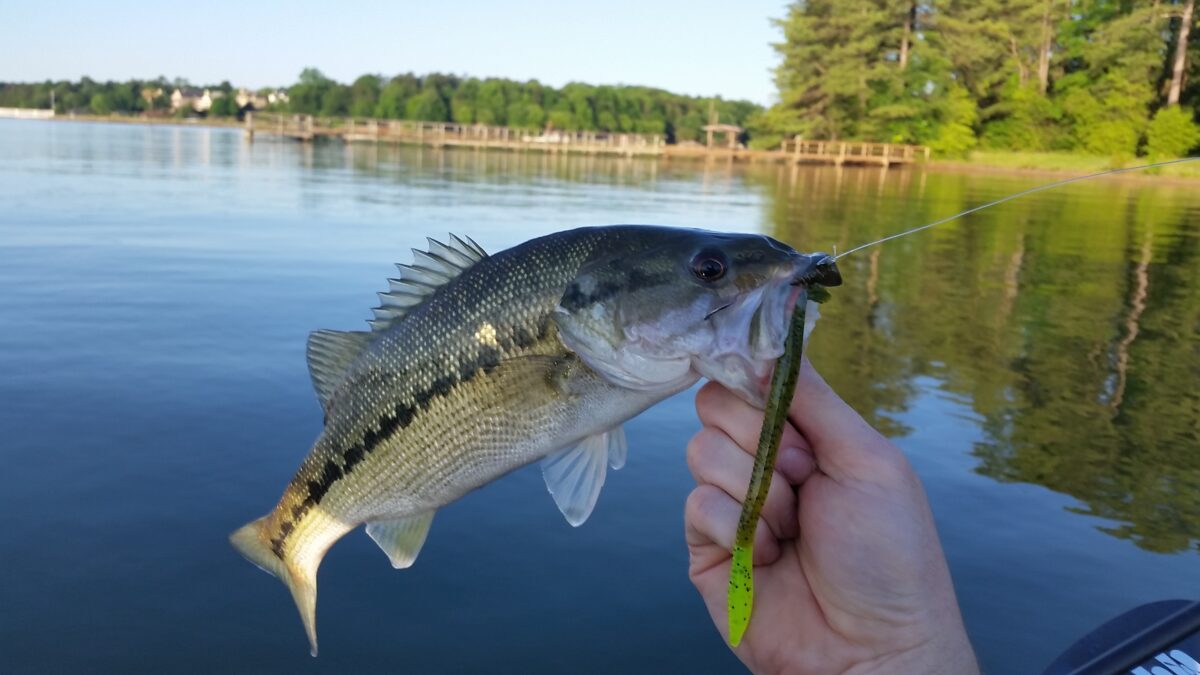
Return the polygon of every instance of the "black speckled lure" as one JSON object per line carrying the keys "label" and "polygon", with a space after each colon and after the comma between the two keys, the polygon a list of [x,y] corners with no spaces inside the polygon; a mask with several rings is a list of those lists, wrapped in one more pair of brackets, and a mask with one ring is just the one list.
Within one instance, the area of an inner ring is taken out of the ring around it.
{"label": "black speckled lure", "polygon": [[770,382],[763,423],[746,497],[744,501],[735,537],[727,596],[727,606],[729,629],[729,643],[735,647],[739,645],[749,623],[753,607],[754,594],[753,579],[753,544],[757,523],[769,490],[780,442],[797,381],[804,345],[807,301],[811,300],[818,303],[825,301],[830,295],[823,287],[815,285],[801,291],[797,299],[783,353],[777,362]]}

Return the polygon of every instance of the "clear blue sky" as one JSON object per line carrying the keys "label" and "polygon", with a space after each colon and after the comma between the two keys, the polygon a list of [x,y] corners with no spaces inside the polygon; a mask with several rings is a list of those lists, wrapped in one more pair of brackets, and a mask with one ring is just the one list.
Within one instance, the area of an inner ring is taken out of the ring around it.
{"label": "clear blue sky", "polygon": [[64,0],[59,2],[0,1],[0,17],[5,37],[0,46],[0,81],[74,80],[85,74],[97,80],[179,76],[201,85],[227,79],[237,86],[291,85],[302,68],[311,64],[337,80],[348,81],[363,73],[432,72],[530,79],[557,86],[573,81],[651,85],[682,93],[770,102],[775,93],[770,72],[777,60],[770,44],[782,38],[769,19],[783,17],[786,0],[743,0],[738,2],[614,0],[602,3],[525,0],[503,3],[456,1],[334,3],[299,0],[283,3],[236,2],[228,0],[149,2]]}

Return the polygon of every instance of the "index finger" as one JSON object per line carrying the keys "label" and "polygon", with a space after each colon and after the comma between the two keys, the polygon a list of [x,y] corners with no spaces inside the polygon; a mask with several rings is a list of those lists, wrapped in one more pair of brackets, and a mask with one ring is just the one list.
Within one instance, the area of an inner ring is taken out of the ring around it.
{"label": "index finger", "polygon": [[[696,397],[696,409],[701,422],[706,426],[714,427],[724,432],[735,444],[752,457],[756,454],[758,441],[762,431],[764,412],[752,406],[720,384],[710,381],[701,388]],[[790,421],[785,424],[774,467],[792,484],[798,484],[810,475],[814,466],[809,443]]]}

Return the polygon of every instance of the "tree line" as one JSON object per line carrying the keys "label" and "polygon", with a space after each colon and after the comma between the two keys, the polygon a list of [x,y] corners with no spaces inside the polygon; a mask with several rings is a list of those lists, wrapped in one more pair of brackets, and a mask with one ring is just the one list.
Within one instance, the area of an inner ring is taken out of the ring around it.
{"label": "tree line", "polygon": [[[558,89],[538,82],[438,74],[362,75],[348,85],[306,68],[277,109],[296,113],[487,124],[533,129],[590,130],[663,134],[669,142],[703,140],[702,126],[716,119],[746,128],[741,140],[759,148],[774,148],[792,137],[924,144],[943,156],[961,156],[976,148],[1017,151],[1069,151],[1117,158],[1183,156],[1200,146],[1197,110],[1200,105],[1200,50],[1194,46],[1195,0],[800,0],[790,5],[784,18],[775,21],[784,39],[774,46],[782,59],[775,71],[778,101],[767,109],[750,102],[680,95],[651,87],[568,84]],[[85,77],[78,82],[0,83],[0,106],[50,107],[52,91],[58,112],[169,114],[168,94],[185,80],[97,82]],[[228,116],[240,112],[227,96],[207,114]],[[229,93],[233,88],[225,81],[213,88]]]}
{"label": "tree line", "polygon": [[[667,142],[698,141],[705,137],[701,128],[713,120],[740,125],[763,108],[748,101],[682,95],[651,87],[570,83],[558,89],[533,80],[525,82],[499,78],[477,78],[435,73],[422,76],[406,73],[390,77],[366,73],[347,85],[326,76],[314,68],[306,68],[287,90],[289,102],[270,106],[274,110],[315,115],[434,121],[573,131],[628,132],[665,135]],[[191,86],[184,80],[131,80],[127,82],[97,82],[85,77],[77,82],[0,83],[0,106],[49,108],[54,91],[54,107],[59,113],[130,114],[169,114],[172,90]],[[210,115],[233,115],[239,112],[232,102],[230,82],[208,87],[226,94],[214,102]],[[177,114],[193,114],[188,109]]]}
{"label": "tree line", "polygon": [[123,82],[110,81],[100,82],[85,76],[74,82],[65,80],[30,83],[0,82],[0,107],[53,109],[59,114],[77,113],[103,115],[117,114],[126,115],[165,115],[176,112],[181,116],[194,114],[190,108],[179,111],[171,111],[170,95],[176,89],[205,89],[220,93],[208,114],[225,117],[237,115],[239,111],[233,97],[235,89],[228,81],[196,88],[186,80],[179,78],[172,80],[162,77],[150,80],[133,79]]}
{"label": "tree line", "polygon": [[928,144],[943,155],[961,155],[976,147],[1020,151],[1072,151],[1117,157],[1184,155],[1200,144],[1195,118],[1200,101],[1200,56],[1194,46],[1195,0],[803,0],[790,5],[785,18],[776,21],[784,40],[775,46],[782,59],[774,74],[780,101],[750,121],[755,146],[769,147],[790,136]]}

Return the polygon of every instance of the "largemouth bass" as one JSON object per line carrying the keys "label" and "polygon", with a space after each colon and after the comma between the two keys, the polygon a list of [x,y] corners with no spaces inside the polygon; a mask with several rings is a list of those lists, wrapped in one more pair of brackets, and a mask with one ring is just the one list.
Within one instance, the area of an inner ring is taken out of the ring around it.
{"label": "largemouth bass", "polygon": [[[595,506],[609,466],[620,469],[627,453],[622,424],[657,402],[694,384],[701,377],[713,378],[761,408],[772,363],[781,355],[795,301],[806,284],[839,285],[837,266],[826,254],[804,255],[770,237],[648,226],[581,228],[538,238],[490,256],[471,240],[434,241],[392,280],[368,332],[317,331],[308,338],[308,366],[325,414],[324,429],[272,511],[231,534],[231,542],[248,560],[284,581],[298,607],[314,656],[316,652],[316,572],[329,546],[361,523],[397,569],[414,564],[437,509],[521,466],[540,460],[548,491],[571,526],[583,524]],[[808,331],[817,314],[810,305]]]}

